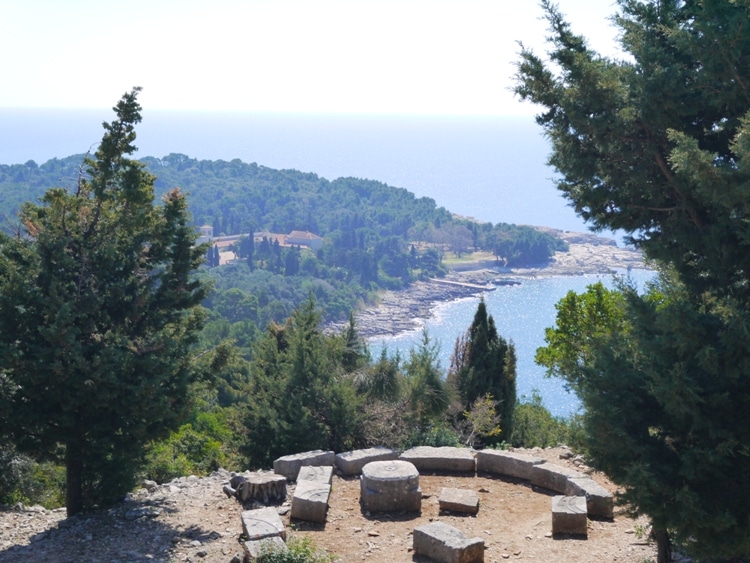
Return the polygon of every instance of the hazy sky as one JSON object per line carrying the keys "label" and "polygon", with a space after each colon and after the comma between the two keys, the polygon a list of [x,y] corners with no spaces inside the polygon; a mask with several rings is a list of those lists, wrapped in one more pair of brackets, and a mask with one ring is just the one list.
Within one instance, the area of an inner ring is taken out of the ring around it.
{"label": "hazy sky", "polygon": [[[507,115],[535,113],[509,93],[520,40],[543,54],[546,25],[540,20],[541,10],[535,0],[107,0],[5,0],[0,21],[0,58],[4,79],[0,94],[0,107],[109,108],[134,84],[144,87],[140,102],[150,109],[252,111]],[[606,18],[616,11],[612,0],[557,0],[576,31],[590,38],[591,45],[605,54],[614,53],[615,30]]]}

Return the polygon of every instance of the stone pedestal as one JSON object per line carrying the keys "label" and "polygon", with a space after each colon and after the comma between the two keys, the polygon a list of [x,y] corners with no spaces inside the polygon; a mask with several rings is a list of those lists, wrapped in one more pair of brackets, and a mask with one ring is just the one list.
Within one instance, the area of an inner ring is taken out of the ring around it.
{"label": "stone pedestal", "polygon": [[362,474],[360,478],[361,500],[363,510],[371,512],[416,512],[421,511],[421,490],[419,486],[419,473],[413,464],[405,461],[394,460],[370,462],[362,468]]}
{"label": "stone pedestal", "polygon": [[581,496],[554,496],[552,499],[552,531],[553,535],[560,534],[569,534],[587,536],[587,510],[585,497]]}

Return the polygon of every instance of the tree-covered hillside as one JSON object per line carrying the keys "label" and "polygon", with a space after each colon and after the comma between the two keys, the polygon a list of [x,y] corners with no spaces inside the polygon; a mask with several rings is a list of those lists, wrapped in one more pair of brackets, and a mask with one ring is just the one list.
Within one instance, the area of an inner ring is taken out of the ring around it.
{"label": "tree-covered hillside", "polygon": [[[187,193],[194,226],[211,225],[214,237],[266,232],[284,235],[294,231],[308,231],[323,238],[321,249],[312,250],[278,243],[274,238],[254,242],[250,236],[231,247],[239,259],[234,263],[211,269],[206,274],[214,281],[215,293],[205,304],[223,319],[249,321],[262,330],[270,320],[281,322],[312,293],[328,319],[345,319],[353,307],[368,300],[372,292],[382,288],[399,289],[420,278],[445,275],[442,260],[446,252],[460,254],[477,250],[491,251],[503,265],[516,266],[544,263],[557,250],[566,247],[562,241],[528,226],[480,224],[454,215],[428,198],[372,180],[341,178],[331,181],[316,175],[292,170],[276,170],[253,163],[198,160],[179,154],[171,154],[163,158],[145,157],[140,160],[156,178],[155,187],[157,197],[176,187]],[[0,211],[6,218],[5,229],[12,232],[17,211],[25,201],[37,201],[50,186],[73,190],[84,173],[82,154],[38,164],[32,161],[22,164],[0,166]],[[218,248],[210,250],[208,266],[218,265]],[[237,319],[236,303],[242,303],[243,319]],[[231,296],[222,293],[234,289]]]}

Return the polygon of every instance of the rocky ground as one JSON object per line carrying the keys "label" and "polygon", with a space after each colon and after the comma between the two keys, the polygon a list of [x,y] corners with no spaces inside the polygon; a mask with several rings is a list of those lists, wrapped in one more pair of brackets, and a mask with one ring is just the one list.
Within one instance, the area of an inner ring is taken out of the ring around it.
{"label": "rocky ground", "polygon": [[[359,507],[359,484],[356,478],[334,477],[326,525],[314,525],[298,522],[289,523],[289,501],[278,507],[292,534],[309,535],[318,546],[335,555],[339,562],[365,561],[397,563],[427,561],[412,552],[412,529],[430,521],[440,520],[460,529],[472,537],[479,536],[485,540],[485,562],[521,561],[597,563],[605,562],[642,563],[655,560],[655,547],[647,538],[648,526],[644,520],[632,520],[617,508],[614,520],[589,520],[588,538],[551,537],[551,493],[519,482],[499,478],[422,475],[419,480],[423,492],[422,511],[418,514],[369,516]],[[167,484],[138,490],[113,509],[67,519],[63,510],[47,511],[40,508],[0,509],[0,563],[37,562],[75,563],[86,562],[239,562],[242,556],[240,543],[242,506],[234,499],[227,498],[221,490],[231,475],[221,470],[207,477],[185,477]],[[476,517],[440,513],[437,499],[443,486],[475,490],[480,498],[480,509]],[[587,470],[566,448],[554,448],[532,452],[555,463]],[[610,490],[615,490],[603,476],[594,474],[595,479]]]}
{"label": "rocky ground", "polygon": [[[443,279],[455,283],[449,284],[432,281],[417,281],[405,290],[383,292],[377,306],[356,313],[355,319],[360,335],[365,338],[397,334],[418,328],[424,319],[430,318],[436,304],[480,294],[493,284],[504,283],[523,283],[524,279],[555,276],[614,273],[618,270],[645,268],[641,253],[629,247],[617,246],[613,240],[586,233],[554,231],[555,234],[568,242],[569,251],[556,253],[549,263],[535,268],[503,268],[494,260],[480,259],[459,264]],[[334,330],[341,330],[344,324],[329,327]]]}

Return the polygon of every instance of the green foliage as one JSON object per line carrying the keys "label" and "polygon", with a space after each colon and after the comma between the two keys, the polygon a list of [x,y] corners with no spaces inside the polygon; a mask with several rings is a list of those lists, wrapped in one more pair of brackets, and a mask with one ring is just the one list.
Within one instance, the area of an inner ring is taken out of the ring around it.
{"label": "green foliage", "polygon": [[271,545],[263,546],[260,557],[258,559],[258,563],[332,563],[336,558],[323,550],[317,548],[311,538],[307,536],[294,535],[290,536],[286,543],[287,549],[277,548]]}
{"label": "green foliage", "polygon": [[538,447],[545,448],[565,444],[577,451],[585,451],[579,414],[568,419],[555,418],[543,404],[538,391],[534,390],[530,399],[523,397],[516,406],[514,420],[515,424],[510,443],[513,447],[520,447],[529,448]]}
{"label": "green foliage", "polygon": [[442,446],[459,447],[464,445],[456,431],[445,423],[437,425],[430,425],[426,427],[420,427],[414,428],[402,442],[397,445],[398,449],[404,450],[414,447],[421,446],[444,447]]}
{"label": "green foliage", "polygon": [[20,503],[28,506],[33,505],[40,505],[48,509],[53,509],[64,505],[65,499],[65,471],[63,467],[47,462],[39,463],[24,455],[18,453],[12,445],[5,443],[0,448],[0,504],[13,505]]}
{"label": "green foliage", "polygon": [[553,372],[562,375],[579,394],[586,408],[584,420],[590,461],[624,489],[623,497],[635,513],[650,515],[661,562],[669,561],[669,535],[678,540],[697,558],[747,558],[750,554],[750,514],[747,510],[750,426],[745,413],[750,397],[750,194],[747,188],[750,157],[750,100],[746,83],[750,61],[750,4],[744,1],[718,0],[707,2],[618,2],[621,11],[615,19],[627,56],[619,60],[604,59],[588,47],[584,38],[574,34],[556,7],[546,0],[542,2],[551,30],[550,64],[523,48],[518,68],[516,93],[544,108],[537,120],[553,143],[551,162],[560,174],[559,187],[579,213],[598,229],[621,229],[670,275],[643,297],[630,288],[621,288],[622,296],[568,298],[558,313],[558,335],[552,332],[547,351],[539,356]]}
{"label": "green foliage", "polygon": [[141,119],[136,89],[122,97],[115,109],[118,119],[104,126],[105,132],[94,159],[85,160],[86,172],[72,193],[58,187],[47,190],[40,204],[26,203],[19,214],[23,228],[15,237],[0,236],[0,354],[9,384],[0,398],[0,428],[20,451],[66,464],[67,506],[70,515],[95,505],[112,502],[131,489],[146,444],[177,426],[190,410],[190,385],[201,376],[192,361],[191,348],[203,319],[198,307],[208,288],[190,275],[202,260],[204,248],[194,247],[195,231],[188,223],[187,202],[178,189],[167,193],[161,206],[154,205],[153,177],[128,156],[134,152],[135,126]]}
{"label": "green foliage", "polygon": [[490,393],[476,399],[469,410],[463,412],[463,419],[466,423],[467,435],[463,442],[470,447],[476,447],[480,440],[490,440],[500,435],[502,431],[500,424],[500,416],[496,413],[497,401],[494,401]]}
{"label": "green foliage", "polygon": [[410,408],[420,424],[425,427],[444,418],[451,399],[451,390],[443,379],[438,358],[439,352],[437,345],[431,341],[426,328],[422,334],[422,340],[416,349],[411,349],[404,366]]}
{"label": "green foliage", "polygon": [[209,412],[198,412],[192,422],[183,425],[164,440],[150,444],[146,456],[146,463],[143,472],[146,477],[160,483],[164,483],[178,477],[188,475],[205,475],[222,467],[226,468],[233,466],[238,454],[227,450],[234,442],[233,432],[227,421],[227,416],[224,410]]}
{"label": "green foliage", "polygon": [[484,436],[491,443],[510,437],[513,431],[513,415],[516,403],[516,363],[515,348],[498,334],[492,316],[487,314],[486,306],[483,299],[481,299],[471,325],[464,336],[457,339],[452,357],[448,380],[458,393],[461,403],[461,411],[471,411],[475,402],[490,394],[499,407],[501,433]]}
{"label": "green foliage", "polygon": [[317,448],[344,452],[359,443],[362,420],[358,397],[353,384],[345,369],[352,361],[351,335],[325,335],[320,328],[320,317],[311,296],[304,306],[293,314],[284,326],[273,325],[256,345],[249,392],[252,399],[247,406],[245,421],[247,436],[244,450],[252,464],[264,466],[281,455]]}

